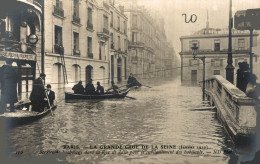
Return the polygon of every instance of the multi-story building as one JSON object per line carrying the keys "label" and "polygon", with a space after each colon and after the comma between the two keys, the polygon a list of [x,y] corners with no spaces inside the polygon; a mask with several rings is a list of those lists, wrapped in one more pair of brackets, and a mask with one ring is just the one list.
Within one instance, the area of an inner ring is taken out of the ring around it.
{"label": "multi-story building", "polygon": [[124,4],[125,8],[125,13],[128,18],[128,30],[127,32],[129,41],[128,50],[128,71],[131,72],[137,76],[145,78],[157,76],[164,76],[165,68],[164,64],[165,54],[166,36],[165,36],[163,19],[154,16],[152,17],[150,13],[143,7],[137,5],[137,1],[133,1],[120,1],[120,3]]}
{"label": "multi-story building", "polygon": [[[45,62],[46,82],[54,84],[63,84],[65,75],[67,74],[68,83],[72,85],[80,80],[86,83],[92,78],[94,82],[99,81],[103,84],[108,82],[109,76],[109,58],[108,54],[109,50],[109,17],[110,13],[108,4],[102,1],[88,0],[89,1],[73,0],[49,0],[44,3],[45,11]],[[63,71],[63,56],[64,57],[66,72]]]}
{"label": "multi-story building", "polygon": [[[198,49],[197,57],[206,57],[205,62],[206,70],[205,68],[206,75],[206,79],[213,75],[221,75],[226,78],[226,71],[228,51],[228,29],[225,30],[209,28],[208,27],[199,31],[192,35],[187,36],[183,36],[180,38],[181,44],[181,50],[180,54],[181,58],[181,80],[183,85],[190,84],[196,84],[200,81],[202,81],[203,72],[203,68],[202,61],[193,58],[192,47],[195,45]],[[233,64],[235,68],[234,73],[234,78],[236,81],[236,72],[238,68],[238,63],[245,61],[249,64],[249,55],[250,35],[248,31],[244,31],[232,30],[232,42]],[[253,46],[255,46],[257,42],[257,38],[258,34],[254,32],[253,37]]]}
{"label": "multi-story building", "polygon": [[27,92],[32,89],[32,82],[35,78],[35,76],[40,71],[37,66],[41,61],[41,12],[42,14],[41,6],[35,0],[13,1],[6,1],[1,3],[0,8],[0,72],[2,67],[5,63],[5,60],[10,59],[13,61],[13,67],[16,69],[18,82],[18,93]]}
{"label": "multi-story building", "polygon": [[128,50],[127,29],[127,23],[128,19],[124,13],[124,7],[114,3],[115,2],[111,0],[107,3],[109,4],[110,18],[110,30],[109,49],[110,69],[110,79],[116,82],[121,82],[121,81],[126,79],[127,77],[127,54]]}

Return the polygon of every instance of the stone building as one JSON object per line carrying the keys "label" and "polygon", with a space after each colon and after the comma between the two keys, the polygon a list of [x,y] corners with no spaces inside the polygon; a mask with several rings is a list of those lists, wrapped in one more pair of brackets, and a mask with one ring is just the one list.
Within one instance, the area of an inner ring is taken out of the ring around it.
{"label": "stone building", "polygon": [[125,10],[124,9],[125,14],[128,18],[127,34],[129,42],[128,47],[128,64],[127,68],[129,73],[132,72],[136,76],[146,78],[158,76],[159,77],[163,77],[165,72],[165,49],[167,40],[164,29],[164,23],[163,19],[155,15],[150,12],[143,6],[138,6],[137,0],[118,0],[117,2],[124,6]]}
{"label": "stone building", "polygon": [[32,88],[32,82],[35,78],[36,73],[38,75],[40,71],[37,66],[41,61],[41,20],[42,12],[40,4],[37,3],[37,1],[29,0],[10,0],[1,3],[0,8],[0,72],[2,67],[5,63],[5,60],[10,59],[14,62],[12,66],[16,69],[18,82],[18,92],[20,96],[24,92],[29,92]]}
{"label": "stone building", "polygon": [[128,19],[124,13],[124,7],[119,4],[114,4],[116,3],[112,0],[111,0],[107,3],[109,4],[110,20],[110,32],[109,47],[110,75],[110,79],[116,82],[120,82],[127,79],[127,57],[128,49],[127,28],[127,23]]}
{"label": "stone building", "polygon": [[[80,0],[49,0],[45,2],[45,61],[46,83],[59,84],[62,85],[54,85],[58,87],[64,85],[64,78],[67,74],[67,80],[70,87],[80,80],[85,83],[92,79],[94,84],[98,81],[100,81],[102,85],[109,82],[109,17],[110,15],[108,3],[102,1],[90,0],[86,1]],[[63,69],[63,61],[62,56],[64,56],[65,65],[65,69]]]}
{"label": "stone building", "polygon": [[[200,81],[202,81],[203,71],[203,67],[201,59],[193,59],[192,50],[192,46],[195,44],[198,48],[198,52],[197,57],[206,57],[205,63],[206,69],[206,79],[213,75],[221,75],[226,78],[226,71],[228,52],[228,29],[215,29],[207,27],[199,31],[194,34],[187,36],[183,36],[180,38],[181,44],[181,50],[180,54],[181,58],[181,80],[183,85],[196,84]],[[249,52],[250,38],[249,31],[244,31],[232,30],[232,43],[233,63],[234,68],[235,66],[234,74],[234,78],[236,82],[236,72],[238,68],[238,63],[245,61],[249,64]],[[257,42],[257,38],[258,34],[254,32],[253,37],[253,46],[255,46]]]}

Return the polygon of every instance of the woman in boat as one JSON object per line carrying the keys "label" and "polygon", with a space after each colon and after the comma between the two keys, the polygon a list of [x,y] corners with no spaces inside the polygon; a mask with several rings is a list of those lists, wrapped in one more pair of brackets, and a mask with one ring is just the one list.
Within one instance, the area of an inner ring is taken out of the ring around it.
{"label": "woman in boat", "polygon": [[3,114],[6,110],[6,105],[9,104],[10,104],[10,112],[14,112],[14,102],[15,104],[18,100],[17,95],[17,89],[16,91],[17,85],[17,75],[14,69],[11,65],[12,64],[12,60],[11,59],[7,59],[6,62],[6,66],[5,64],[2,68],[1,77],[1,90],[2,88],[1,95],[1,99],[0,114]]}

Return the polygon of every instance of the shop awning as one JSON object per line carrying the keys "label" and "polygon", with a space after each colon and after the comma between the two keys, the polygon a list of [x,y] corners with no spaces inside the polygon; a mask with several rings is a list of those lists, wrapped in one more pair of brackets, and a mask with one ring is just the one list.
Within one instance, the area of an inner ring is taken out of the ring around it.
{"label": "shop awning", "polygon": [[17,52],[5,51],[0,51],[0,59],[4,59],[5,58],[18,60],[31,61],[36,61],[36,56],[35,54],[21,53]]}
{"label": "shop awning", "polygon": [[0,19],[5,18],[7,13],[14,11],[18,9],[26,9],[26,8],[35,10],[41,13],[42,13],[41,7],[39,3],[38,3],[33,0],[3,0],[3,2],[1,2],[0,9]]}

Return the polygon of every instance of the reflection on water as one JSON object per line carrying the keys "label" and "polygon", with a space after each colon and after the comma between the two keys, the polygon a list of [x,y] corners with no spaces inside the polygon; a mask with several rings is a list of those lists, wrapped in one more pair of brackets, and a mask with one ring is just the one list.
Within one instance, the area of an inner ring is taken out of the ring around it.
{"label": "reflection on water", "polygon": [[[61,150],[63,145],[79,145],[80,149],[92,145],[135,145],[139,144],[148,145],[180,145],[203,146],[208,146],[210,151],[231,148],[222,126],[216,118],[215,111],[195,111],[189,110],[193,107],[198,107],[201,101],[201,89],[198,87],[185,87],[181,86],[179,80],[159,82],[157,81],[150,83],[151,89],[143,87],[139,90],[129,92],[129,96],[137,98],[133,100],[127,98],[123,99],[80,101],[76,101],[64,102],[64,91],[60,90],[56,92],[59,104],[54,117],[50,115],[33,123],[11,129],[8,133],[8,140],[12,151],[23,150],[26,157],[39,156],[39,150]],[[208,154],[199,156],[195,155],[158,154],[152,155],[67,155],[65,160],[74,163],[89,163],[90,161],[98,163],[171,163],[173,162],[180,163],[228,163],[229,157],[228,155],[222,153],[218,154]]]}

